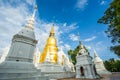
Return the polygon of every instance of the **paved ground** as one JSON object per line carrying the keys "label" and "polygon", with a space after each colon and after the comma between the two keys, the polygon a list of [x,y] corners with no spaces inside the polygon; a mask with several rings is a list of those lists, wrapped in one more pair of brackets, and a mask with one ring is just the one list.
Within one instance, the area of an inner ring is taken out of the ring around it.
{"label": "paved ground", "polygon": [[60,80],[120,80],[120,73],[114,73],[111,75],[102,75],[102,78],[100,79],[77,79],[73,78],[63,79],[57,79]]}

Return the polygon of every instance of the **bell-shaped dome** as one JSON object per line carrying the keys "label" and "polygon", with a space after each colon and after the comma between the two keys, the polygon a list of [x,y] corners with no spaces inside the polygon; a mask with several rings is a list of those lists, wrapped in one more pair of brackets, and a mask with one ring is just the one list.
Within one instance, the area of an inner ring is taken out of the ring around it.
{"label": "bell-shaped dome", "polygon": [[45,45],[51,45],[56,46],[56,42],[57,43],[55,38],[54,35],[55,34],[54,31],[54,25],[53,25],[50,32],[49,38],[47,40],[47,44]]}
{"label": "bell-shaped dome", "polygon": [[47,40],[47,44],[45,45],[51,45],[56,46],[56,41],[55,37],[49,37]]}

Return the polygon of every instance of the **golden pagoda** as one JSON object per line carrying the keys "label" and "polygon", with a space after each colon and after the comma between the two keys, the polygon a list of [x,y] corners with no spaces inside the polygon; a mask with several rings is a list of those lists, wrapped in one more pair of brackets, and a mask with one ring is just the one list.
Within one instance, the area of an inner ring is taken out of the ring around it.
{"label": "golden pagoda", "polygon": [[54,31],[54,23],[53,25],[50,32],[49,38],[48,38],[43,52],[40,57],[40,63],[42,63],[46,61],[47,54],[49,54],[50,59],[50,63],[54,63],[57,64],[58,62],[58,54],[57,56],[58,52],[57,43],[55,38],[54,35],[55,34]]}

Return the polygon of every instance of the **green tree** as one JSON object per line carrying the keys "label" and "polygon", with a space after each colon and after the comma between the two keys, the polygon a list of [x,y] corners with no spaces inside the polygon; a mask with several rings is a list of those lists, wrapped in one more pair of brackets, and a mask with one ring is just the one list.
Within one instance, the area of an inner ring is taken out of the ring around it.
{"label": "green tree", "polygon": [[112,72],[120,72],[120,67],[119,69],[120,65],[120,60],[114,60],[113,58],[105,61],[104,60],[104,64],[106,68],[106,69]]}
{"label": "green tree", "polygon": [[98,23],[106,24],[108,27],[107,31],[104,31],[107,33],[108,37],[112,38],[111,39],[111,42],[115,45],[111,46],[110,50],[114,51],[116,55],[117,54],[120,58],[120,0],[113,0],[113,1],[107,9],[104,14],[98,21]]}
{"label": "green tree", "polygon": [[70,56],[73,64],[75,65],[76,63],[76,56],[79,51],[79,46],[78,46],[73,50],[69,50],[68,53]]}
{"label": "green tree", "polygon": [[[73,50],[69,50],[68,53],[70,56],[73,64],[75,65],[76,63],[76,57],[79,52],[79,51],[81,48],[80,49],[79,45]],[[84,47],[88,53],[89,53],[86,47],[84,45]]]}

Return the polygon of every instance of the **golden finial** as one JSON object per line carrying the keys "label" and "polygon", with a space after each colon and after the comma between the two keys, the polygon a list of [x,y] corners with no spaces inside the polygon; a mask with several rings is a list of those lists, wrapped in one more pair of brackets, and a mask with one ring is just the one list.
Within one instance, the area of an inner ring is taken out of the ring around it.
{"label": "golden finial", "polygon": [[54,24],[53,24],[50,32],[50,36],[54,36]]}
{"label": "golden finial", "polygon": [[54,25],[53,23],[50,33],[54,33]]}

